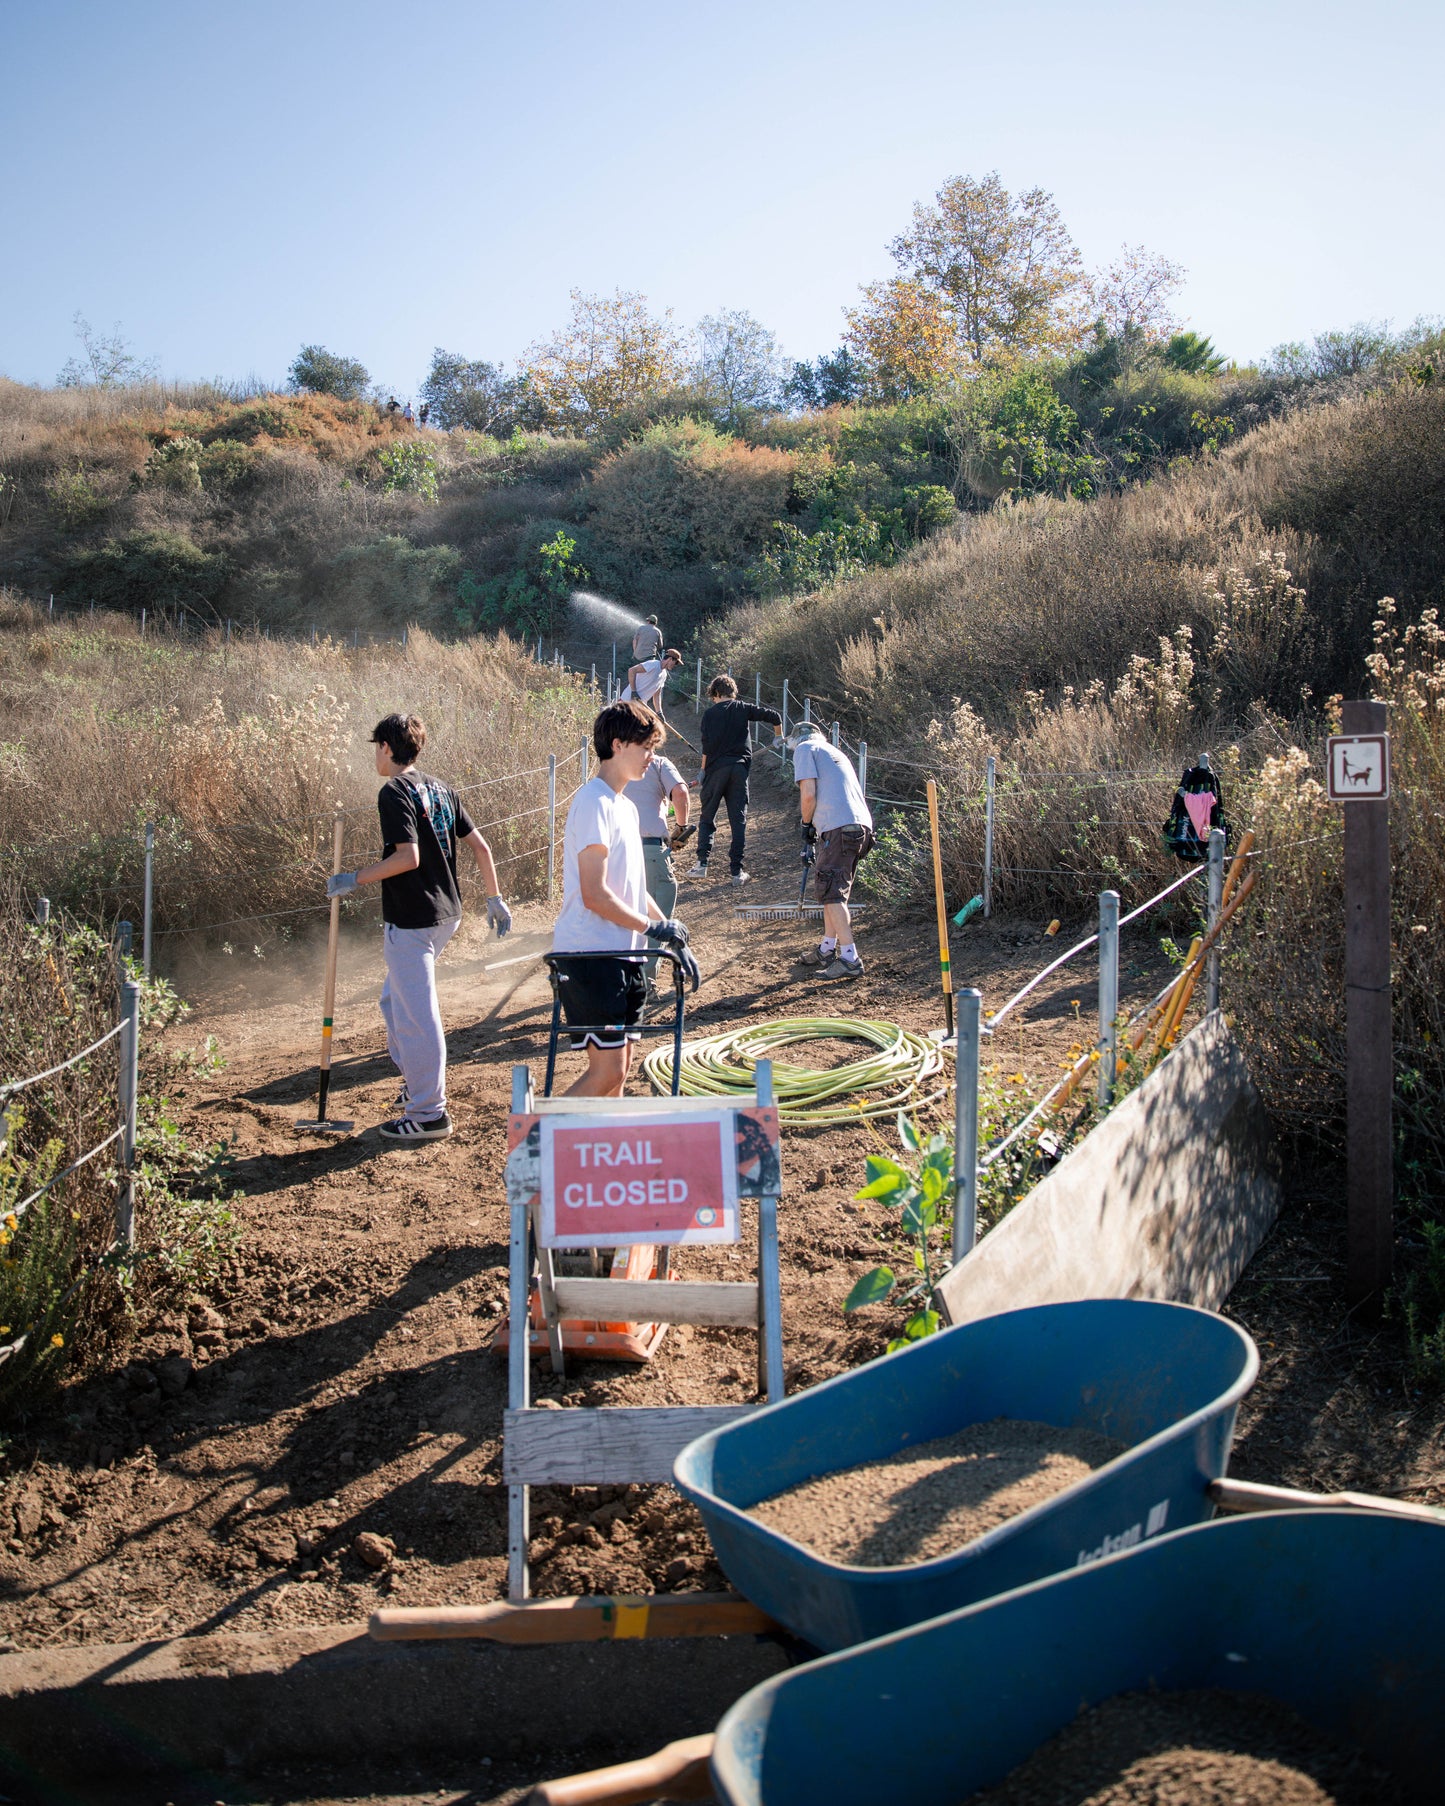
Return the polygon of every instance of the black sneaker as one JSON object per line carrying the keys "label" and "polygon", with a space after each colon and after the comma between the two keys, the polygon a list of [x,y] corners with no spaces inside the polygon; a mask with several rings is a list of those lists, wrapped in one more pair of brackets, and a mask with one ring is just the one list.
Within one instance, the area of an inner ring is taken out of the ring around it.
{"label": "black sneaker", "polygon": [[430,1119],[420,1120],[407,1116],[381,1124],[379,1132],[382,1138],[390,1141],[415,1145],[430,1141],[445,1139],[453,1133],[453,1125],[449,1114],[444,1112],[440,1116]]}

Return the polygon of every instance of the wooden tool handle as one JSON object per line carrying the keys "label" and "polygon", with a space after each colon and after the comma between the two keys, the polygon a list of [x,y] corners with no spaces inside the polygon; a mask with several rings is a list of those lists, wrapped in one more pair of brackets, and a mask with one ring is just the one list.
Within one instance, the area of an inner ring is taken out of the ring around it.
{"label": "wooden tool handle", "polygon": [[1445,1525],[1445,1511],[1396,1499],[1350,1491],[1322,1494],[1226,1478],[1212,1481],[1207,1490],[1211,1500],[1220,1510],[1238,1513],[1307,1509],[1358,1509]]}
{"label": "wooden tool handle", "polygon": [[665,1797],[670,1800],[709,1800],[714,1797],[708,1767],[714,1740],[710,1733],[673,1742],[648,1757],[543,1783],[531,1795],[532,1806],[636,1806]]}
{"label": "wooden tool handle", "polygon": [[766,1634],[779,1628],[764,1612],[737,1594],[703,1593],[635,1597],[564,1597],[516,1603],[502,1601],[464,1606],[384,1607],[371,1614],[369,1636],[379,1641],[478,1639],[518,1645],[649,1638]]}

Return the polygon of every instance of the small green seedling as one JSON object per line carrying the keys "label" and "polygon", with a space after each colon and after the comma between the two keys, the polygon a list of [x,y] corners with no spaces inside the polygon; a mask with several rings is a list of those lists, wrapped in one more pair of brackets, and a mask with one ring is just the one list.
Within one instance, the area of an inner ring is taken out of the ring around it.
{"label": "small green seedling", "polygon": [[[898,1117],[898,1133],[905,1153],[918,1156],[911,1168],[886,1155],[874,1154],[867,1157],[868,1184],[854,1196],[858,1201],[877,1199],[900,1208],[904,1233],[914,1239],[913,1263],[916,1276],[898,1301],[904,1305],[921,1300],[903,1325],[902,1334],[889,1342],[886,1351],[891,1353],[939,1330],[942,1318],[928,1303],[942,1268],[936,1269],[930,1236],[944,1218],[952,1196],[953,1150],[947,1137],[937,1132],[924,1141],[913,1122],[901,1111]],[[887,1265],[874,1268],[857,1281],[844,1302],[845,1313],[888,1300],[901,1281]]]}

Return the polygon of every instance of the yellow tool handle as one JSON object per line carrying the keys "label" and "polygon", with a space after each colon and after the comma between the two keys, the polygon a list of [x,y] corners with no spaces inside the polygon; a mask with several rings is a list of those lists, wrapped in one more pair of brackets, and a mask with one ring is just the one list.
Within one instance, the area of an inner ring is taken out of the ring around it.
{"label": "yellow tool handle", "polygon": [[927,796],[930,820],[939,943],[939,955],[944,994],[952,996],[951,974],[941,856],[941,845],[936,781],[931,778],[927,780]]}

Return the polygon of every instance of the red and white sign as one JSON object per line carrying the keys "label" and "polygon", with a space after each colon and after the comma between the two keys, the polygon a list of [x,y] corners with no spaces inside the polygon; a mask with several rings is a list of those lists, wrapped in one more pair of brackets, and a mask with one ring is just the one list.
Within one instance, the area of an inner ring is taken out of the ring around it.
{"label": "red and white sign", "polygon": [[732,1111],[701,1110],[648,1119],[642,1116],[541,1118],[539,1240],[552,1249],[736,1242],[739,1237],[737,1153]]}
{"label": "red and white sign", "polygon": [[1390,791],[1389,734],[1332,735],[1327,742],[1327,791],[1331,801],[1378,800],[1388,798]]}

